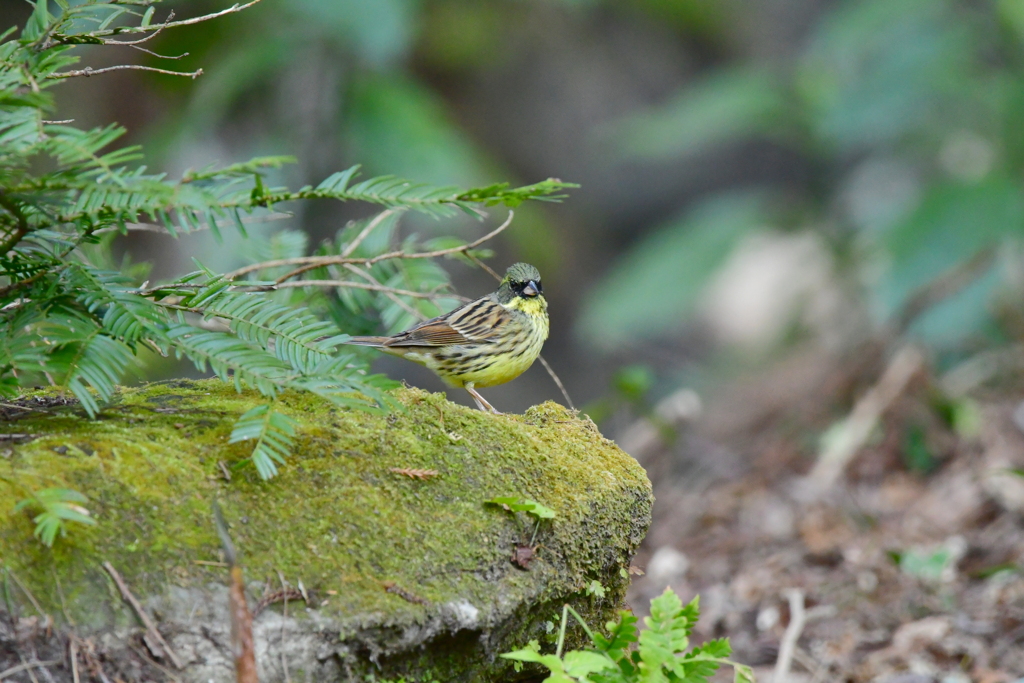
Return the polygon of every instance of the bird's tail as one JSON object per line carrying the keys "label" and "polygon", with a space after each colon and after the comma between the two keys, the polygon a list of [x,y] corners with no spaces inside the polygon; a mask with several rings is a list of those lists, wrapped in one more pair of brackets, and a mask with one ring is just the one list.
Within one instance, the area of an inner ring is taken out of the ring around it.
{"label": "bird's tail", "polygon": [[350,338],[344,342],[346,344],[373,347],[382,347],[388,338],[384,336],[357,336]]}

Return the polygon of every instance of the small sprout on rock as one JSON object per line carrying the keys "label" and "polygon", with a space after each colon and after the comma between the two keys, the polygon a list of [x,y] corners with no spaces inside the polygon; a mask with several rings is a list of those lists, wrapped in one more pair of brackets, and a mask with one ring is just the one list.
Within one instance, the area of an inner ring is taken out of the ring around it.
{"label": "small sprout on rock", "polygon": [[595,596],[600,599],[606,598],[606,590],[599,580],[592,580],[588,585],[586,589],[586,593],[591,596]]}
{"label": "small sprout on rock", "polygon": [[58,532],[63,536],[67,533],[65,522],[73,521],[89,525],[96,524],[89,511],[80,504],[89,502],[84,495],[74,490],[61,488],[47,488],[34,493],[29,497],[17,503],[14,508],[15,512],[31,507],[43,510],[32,520],[37,524],[34,533],[46,547],[52,547]]}
{"label": "small sprout on rock", "polygon": [[502,496],[493,498],[484,502],[487,504],[498,505],[507,511],[516,512],[522,511],[535,516],[538,520],[555,518],[556,512],[552,509],[532,500],[520,497],[512,496]]}
{"label": "small sprout on rock", "polygon": [[530,543],[518,543],[511,559],[514,564],[524,569],[528,569],[530,563],[536,556],[536,551],[538,547],[535,543],[542,521],[546,519],[554,519],[557,514],[554,510],[535,501],[517,496],[503,496],[490,499],[484,503],[501,506],[505,510],[513,513],[524,512],[534,516],[537,521]]}

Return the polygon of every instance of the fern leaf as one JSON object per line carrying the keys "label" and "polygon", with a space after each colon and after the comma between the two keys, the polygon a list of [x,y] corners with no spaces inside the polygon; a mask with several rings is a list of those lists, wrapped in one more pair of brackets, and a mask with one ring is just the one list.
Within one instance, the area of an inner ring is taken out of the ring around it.
{"label": "fern leaf", "polygon": [[232,382],[239,392],[244,384],[251,386],[267,396],[273,397],[282,389],[287,387],[293,376],[288,365],[266,351],[230,334],[201,330],[184,323],[173,323],[167,327],[167,337],[179,356],[186,356],[203,372],[209,367],[222,381]]}
{"label": "fern leaf", "polygon": [[332,323],[321,320],[304,308],[294,308],[278,304],[257,293],[235,292],[226,291],[227,282],[219,280],[183,301],[183,306],[201,311],[208,318],[216,316],[228,320],[232,332],[242,339],[273,353],[301,373],[307,373],[312,367],[329,358],[334,349],[348,338]]}
{"label": "fern leaf", "polygon": [[235,424],[229,442],[234,443],[251,440],[256,440],[250,459],[262,479],[267,480],[279,474],[276,464],[284,464],[286,457],[290,454],[295,434],[295,422],[290,417],[274,410],[272,404],[262,404],[251,409],[241,416]]}

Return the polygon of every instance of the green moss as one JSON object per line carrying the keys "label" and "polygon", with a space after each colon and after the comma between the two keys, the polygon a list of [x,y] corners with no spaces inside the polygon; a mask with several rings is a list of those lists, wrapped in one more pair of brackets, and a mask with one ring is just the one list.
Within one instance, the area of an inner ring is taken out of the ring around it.
{"label": "green moss", "polygon": [[[310,395],[286,394],[280,404],[299,423],[295,453],[272,481],[261,481],[247,462],[247,444],[227,444],[233,421],[260,399],[215,381],[177,382],[125,390],[93,421],[74,406],[37,412],[0,427],[3,432],[30,434],[32,440],[11,446],[0,463],[0,556],[53,615],[62,613],[54,576],[59,576],[69,612],[82,628],[103,628],[128,621],[99,565],[109,560],[139,595],[161,595],[174,585],[187,588],[225,582],[225,569],[203,563],[222,559],[211,516],[211,501],[221,502],[249,581],[282,575],[311,589],[320,614],[336,625],[338,642],[367,637],[368,627],[383,639],[380,675],[449,680],[473,658],[477,666],[492,665],[494,654],[534,638],[567,597],[601,624],[622,597],[627,583],[622,571],[648,528],[651,488],[642,469],[592,425],[550,402],[519,415],[494,416],[452,404],[444,396],[406,388],[395,393],[406,410],[385,416],[338,409]],[[62,485],[85,493],[98,526],[73,525],[49,550],[32,537],[31,513],[11,511],[27,491]],[[408,651],[386,643],[385,630],[420,623],[461,600],[480,608],[490,651],[474,637],[461,644],[458,628],[450,628],[448,646]],[[532,526],[525,516],[519,519],[482,501],[501,495],[522,495],[555,509],[559,517],[541,527],[537,560],[524,572],[509,561],[515,545],[529,541]],[[416,480],[391,472],[390,468],[434,469],[441,474],[428,480]],[[609,590],[603,601],[585,594],[586,586],[596,578]],[[340,668],[363,672],[363,659],[356,653]],[[426,602],[409,602],[392,585]],[[229,483],[222,474],[221,460],[233,474]],[[460,660],[443,662],[445,650]]]}

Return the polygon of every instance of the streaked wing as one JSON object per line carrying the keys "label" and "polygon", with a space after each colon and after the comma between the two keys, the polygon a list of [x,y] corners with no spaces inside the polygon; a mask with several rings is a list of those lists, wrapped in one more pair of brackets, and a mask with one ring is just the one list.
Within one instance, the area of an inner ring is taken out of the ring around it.
{"label": "streaked wing", "polygon": [[384,346],[440,346],[492,342],[502,329],[511,319],[511,314],[497,302],[488,296],[469,303],[444,315],[423,322],[389,339]]}

